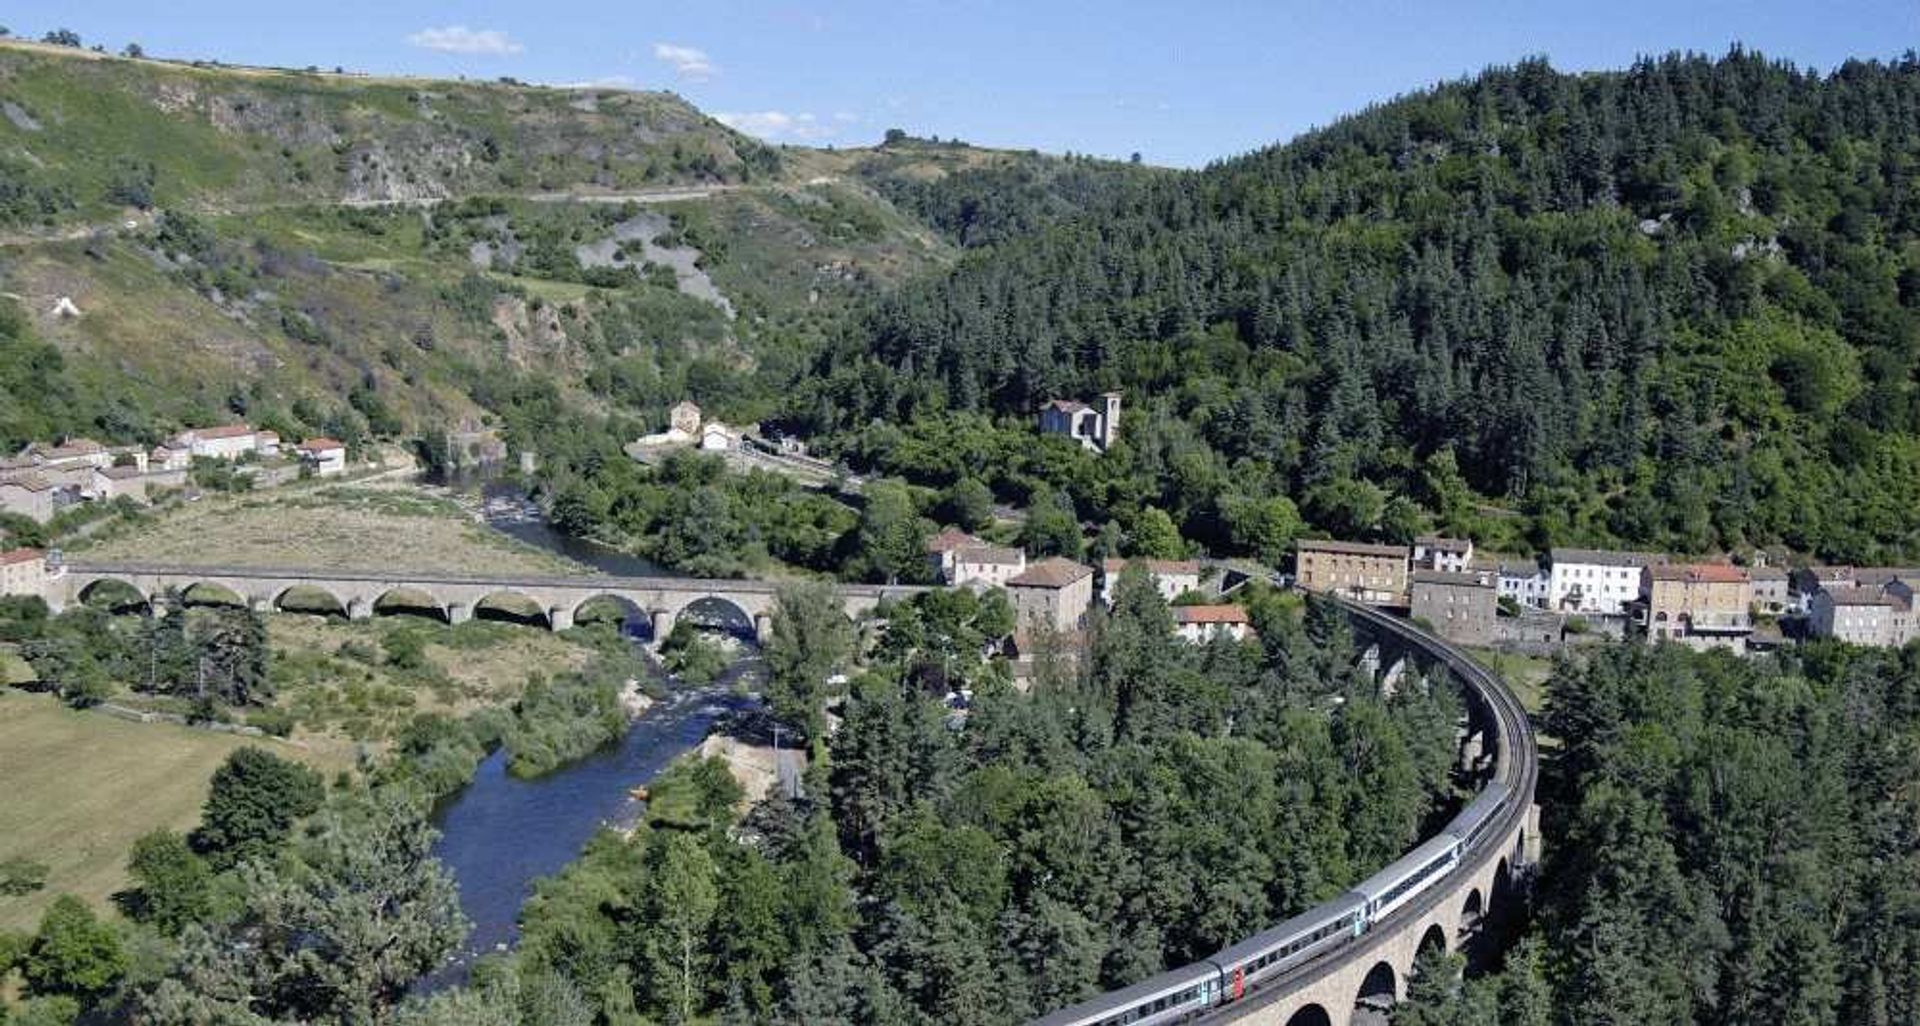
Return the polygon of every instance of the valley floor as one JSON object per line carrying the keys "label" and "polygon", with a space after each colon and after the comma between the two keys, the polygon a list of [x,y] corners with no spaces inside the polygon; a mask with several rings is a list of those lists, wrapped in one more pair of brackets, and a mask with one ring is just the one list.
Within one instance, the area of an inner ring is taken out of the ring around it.
{"label": "valley floor", "polygon": [[0,897],[0,929],[32,930],[45,906],[61,893],[72,893],[101,908],[129,882],[124,863],[135,839],[158,828],[186,831],[197,824],[212,773],[231,752],[250,743],[307,762],[330,774],[353,764],[348,745],[300,746],[164,724],[127,722],[101,712],[68,710],[55,697],[0,689],[0,783],[7,795],[0,803],[0,860],[21,855],[51,868],[45,887],[22,897]]}

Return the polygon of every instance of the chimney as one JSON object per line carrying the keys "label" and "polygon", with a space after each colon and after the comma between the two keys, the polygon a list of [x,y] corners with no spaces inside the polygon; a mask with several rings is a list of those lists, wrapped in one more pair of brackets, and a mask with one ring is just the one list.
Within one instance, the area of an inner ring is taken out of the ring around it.
{"label": "chimney", "polygon": [[1116,390],[1103,393],[1104,402],[1102,450],[1109,450],[1117,443],[1119,432],[1122,394]]}

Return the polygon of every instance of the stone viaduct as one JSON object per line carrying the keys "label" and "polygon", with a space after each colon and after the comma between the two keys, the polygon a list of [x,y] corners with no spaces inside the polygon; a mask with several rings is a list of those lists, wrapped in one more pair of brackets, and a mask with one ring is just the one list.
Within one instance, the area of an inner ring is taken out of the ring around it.
{"label": "stone viaduct", "polygon": [[[1129,1005],[1116,998],[1098,998],[1044,1018],[1048,1026],[1187,1022],[1257,1026],[1372,1026],[1386,1023],[1392,1006],[1405,997],[1417,956],[1426,948],[1485,955],[1499,931],[1488,929],[1520,904],[1519,885],[1539,858],[1538,809],[1534,802],[1538,752],[1525,709],[1504,683],[1451,646],[1406,622],[1372,608],[1341,601],[1354,627],[1361,666],[1385,692],[1415,673],[1451,675],[1463,685],[1469,711],[1460,747],[1461,768],[1501,797],[1486,821],[1490,824],[1448,870],[1417,889],[1416,896],[1374,923],[1367,931],[1191,1019]],[[1223,967],[1206,961],[1187,968],[1220,970],[1221,992],[1230,994],[1233,983]]]}
{"label": "stone viaduct", "polygon": [[[667,637],[680,616],[694,609],[767,637],[779,584],[765,581],[665,577],[468,575],[464,574],[226,566],[188,566],[74,561],[50,585],[49,604],[56,608],[84,599],[92,589],[113,581],[127,586],[153,606],[170,590],[222,588],[256,609],[282,608],[292,594],[304,603],[317,597],[330,602],[351,619],[361,619],[392,607],[433,611],[452,624],[469,620],[481,604],[537,609],[539,618],[554,631],[570,628],[582,606],[595,599],[610,599],[622,607],[628,620],[644,619],[656,640]],[[847,615],[854,618],[874,608],[884,598],[901,598],[926,589],[912,586],[841,585]]]}

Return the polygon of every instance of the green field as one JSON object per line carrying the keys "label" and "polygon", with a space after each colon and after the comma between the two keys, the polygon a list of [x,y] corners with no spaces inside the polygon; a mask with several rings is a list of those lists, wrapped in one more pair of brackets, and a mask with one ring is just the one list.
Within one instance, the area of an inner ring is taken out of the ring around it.
{"label": "green field", "polygon": [[135,838],[162,826],[186,831],[196,824],[212,772],[231,751],[250,743],[264,745],[281,754],[301,757],[330,773],[349,764],[343,753],[314,751],[183,727],[125,722],[100,713],[71,711],[49,696],[0,691],[0,784],[7,796],[0,804],[0,859],[23,855],[52,868],[46,888],[24,897],[0,897],[0,929],[30,929],[53,897],[63,892],[76,894],[105,909],[112,894],[126,885],[125,860]]}

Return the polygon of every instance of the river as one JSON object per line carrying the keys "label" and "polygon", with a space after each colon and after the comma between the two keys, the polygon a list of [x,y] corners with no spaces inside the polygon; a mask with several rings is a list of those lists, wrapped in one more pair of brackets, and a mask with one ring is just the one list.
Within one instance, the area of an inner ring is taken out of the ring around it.
{"label": "river", "polygon": [[[603,826],[624,827],[634,824],[642,808],[629,790],[648,781],[677,757],[697,746],[721,717],[754,704],[733,692],[732,683],[759,666],[757,655],[740,660],[710,687],[674,692],[639,717],[617,743],[535,779],[517,779],[506,772],[507,752],[495,751],[482,762],[470,784],[442,803],[435,820],[442,834],[434,850],[458,883],[461,905],[474,926],[465,948],[453,964],[422,982],[428,990],[463,981],[474,957],[510,947],[518,938],[518,914],[536,879],[554,874],[576,858],[584,844]],[[659,575],[663,571],[645,560],[559,533],[516,488],[485,477],[445,483],[477,494],[486,523],[505,534],[609,573],[633,576]]]}

